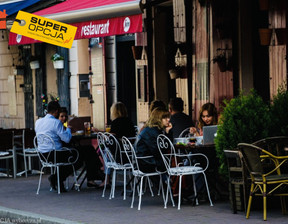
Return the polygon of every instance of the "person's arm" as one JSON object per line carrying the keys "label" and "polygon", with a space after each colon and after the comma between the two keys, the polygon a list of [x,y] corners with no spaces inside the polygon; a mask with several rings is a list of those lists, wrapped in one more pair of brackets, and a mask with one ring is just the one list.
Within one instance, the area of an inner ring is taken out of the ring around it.
{"label": "person's arm", "polygon": [[58,130],[57,134],[63,142],[68,143],[69,143],[72,137],[71,130],[68,126],[65,131],[64,127],[60,121],[59,121],[57,125],[57,130]]}

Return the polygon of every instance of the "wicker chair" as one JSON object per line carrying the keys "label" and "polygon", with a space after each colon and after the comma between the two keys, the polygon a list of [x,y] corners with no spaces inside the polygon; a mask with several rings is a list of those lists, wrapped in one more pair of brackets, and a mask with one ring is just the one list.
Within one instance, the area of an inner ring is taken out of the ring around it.
{"label": "wicker chair", "polygon": [[[247,209],[246,218],[249,218],[252,201],[254,195],[263,197],[263,219],[267,221],[267,196],[280,196],[281,201],[282,211],[284,213],[286,212],[285,207],[286,209],[285,200],[282,196],[288,196],[287,188],[288,182],[288,174],[282,174],[280,168],[287,165],[288,156],[276,156],[265,150],[261,148],[251,144],[243,143],[239,143],[238,146],[243,156],[243,159],[250,175],[251,179],[251,183],[250,194]],[[274,164],[274,168],[270,171],[266,171],[262,164],[267,160],[271,160]]]}

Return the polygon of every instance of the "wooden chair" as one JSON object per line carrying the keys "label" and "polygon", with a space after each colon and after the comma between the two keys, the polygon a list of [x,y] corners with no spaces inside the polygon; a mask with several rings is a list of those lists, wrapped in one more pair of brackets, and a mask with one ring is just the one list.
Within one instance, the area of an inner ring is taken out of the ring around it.
{"label": "wooden chair", "polygon": [[[241,152],[237,150],[224,150],[224,153],[226,157],[228,167],[229,175],[229,180],[230,198],[233,214],[237,213],[237,210],[243,210],[243,208],[246,212],[247,196],[247,186],[248,188],[247,173],[246,168],[242,159],[241,160],[242,157]],[[238,209],[237,207],[238,204]]]}
{"label": "wooden chair", "polygon": [[[246,166],[251,178],[251,183],[250,194],[247,209],[246,218],[249,218],[252,201],[254,195],[263,197],[263,219],[267,221],[267,196],[280,196],[281,202],[282,212],[285,213],[286,211],[286,206],[284,198],[282,196],[288,196],[288,192],[287,188],[288,182],[288,174],[281,174],[281,166],[287,165],[288,156],[276,156],[265,150],[261,148],[251,144],[243,143],[239,143],[238,147],[242,154]],[[274,168],[269,171],[264,171],[263,161],[270,160],[274,163]]]}

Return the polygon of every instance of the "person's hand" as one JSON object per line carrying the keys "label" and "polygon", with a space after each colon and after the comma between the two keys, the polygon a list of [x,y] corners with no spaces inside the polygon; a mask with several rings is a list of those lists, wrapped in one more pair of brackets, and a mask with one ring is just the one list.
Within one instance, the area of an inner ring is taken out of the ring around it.
{"label": "person's hand", "polygon": [[196,136],[199,135],[196,128],[194,127],[190,127],[190,128],[189,132],[194,135]]}
{"label": "person's hand", "polygon": [[172,123],[169,122],[169,125],[165,128],[165,132],[168,133],[170,132],[168,131],[170,131],[172,127]]}

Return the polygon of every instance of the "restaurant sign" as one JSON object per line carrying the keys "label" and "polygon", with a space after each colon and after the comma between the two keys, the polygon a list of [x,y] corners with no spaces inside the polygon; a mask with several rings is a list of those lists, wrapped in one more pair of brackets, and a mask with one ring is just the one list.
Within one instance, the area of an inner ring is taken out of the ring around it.
{"label": "restaurant sign", "polygon": [[12,27],[11,32],[28,37],[51,44],[67,48],[71,48],[76,33],[77,27],[73,26],[67,24],[43,17],[32,14],[27,12],[19,11],[16,18],[18,22],[14,22]]}
{"label": "restaurant sign", "polygon": [[[97,20],[93,21],[74,23],[69,25],[71,25],[78,28],[77,29],[74,40],[81,39],[86,39],[98,37],[102,37],[116,35],[120,35],[124,34],[142,32],[142,13],[137,15],[125,16],[113,18]],[[9,36],[9,45],[26,44],[36,43],[40,41],[38,41],[33,39],[18,35],[13,32],[11,32]]]}

